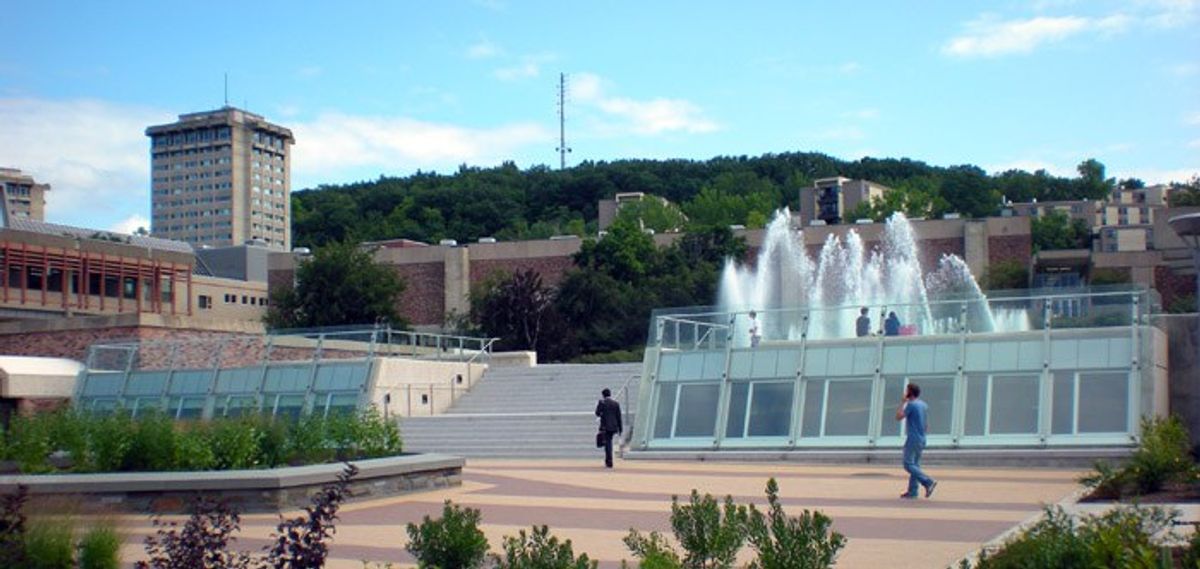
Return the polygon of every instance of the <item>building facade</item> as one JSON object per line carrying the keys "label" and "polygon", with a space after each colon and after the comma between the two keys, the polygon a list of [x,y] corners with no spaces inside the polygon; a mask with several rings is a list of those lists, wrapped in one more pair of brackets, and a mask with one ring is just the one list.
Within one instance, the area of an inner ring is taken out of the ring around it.
{"label": "building facade", "polygon": [[3,198],[9,216],[25,218],[41,221],[45,220],[45,192],[51,189],[49,184],[39,184],[32,177],[18,169],[0,167],[0,188],[3,192]]}
{"label": "building facade", "polygon": [[890,188],[867,180],[854,180],[838,176],[815,180],[812,187],[800,188],[800,217],[803,225],[808,226],[814,223],[834,225],[842,223],[844,219],[862,203],[869,203],[873,199],[881,199]]}
{"label": "building facade", "polygon": [[218,110],[180,115],[178,122],[148,127],[145,134],[151,138],[152,189],[151,208],[152,217],[151,230],[155,236],[187,242],[198,248],[240,245],[247,242],[260,242],[273,249],[290,250],[290,149],[295,139],[289,129],[267,122],[263,117],[232,107],[225,107]]}

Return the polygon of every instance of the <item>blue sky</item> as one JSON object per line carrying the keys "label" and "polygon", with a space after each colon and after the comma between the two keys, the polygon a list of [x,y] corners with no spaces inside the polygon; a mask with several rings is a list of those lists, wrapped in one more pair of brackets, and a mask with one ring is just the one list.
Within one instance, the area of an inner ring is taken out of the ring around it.
{"label": "blue sky", "polygon": [[1099,158],[1114,177],[1138,176],[1149,183],[1183,180],[1200,172],[1200,0],[1032,0],[908,2],[523,2],[500,0],[453,2],[81,2],[1,0],[8,24],[0,56],[0,165],[20,167],[51,186],[48,221],[125,230],[148,224],[150,174],[145,127],[223,105],[223,75],[229,73],[229,102],[294,129],[293,190],[424,170],[452,171],[462,164],[490,166],[509,159],[522,167],[558,163],[556,100],[558,73],[568,74],[567,131],[571,162],[631,158],[692,158],[815,150],[843,158],[908,157],[942,165],[972,163],[994,172],[1016,167],[1068,175],[1084,158]]}

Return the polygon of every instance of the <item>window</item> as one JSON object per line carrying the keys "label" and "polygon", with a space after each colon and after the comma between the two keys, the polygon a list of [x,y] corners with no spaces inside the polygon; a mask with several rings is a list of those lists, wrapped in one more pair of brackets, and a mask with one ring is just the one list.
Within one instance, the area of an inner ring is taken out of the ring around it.
{"label": "window", "polygon": [[244,295],[241,298],[241,302],[243,305],[248,304],[248,297]]}
{"label": "window", "polygon": [[211,296],[205,295],[200,295],[198,298],[198,307],[201,309],[211,309],[213,304]]}

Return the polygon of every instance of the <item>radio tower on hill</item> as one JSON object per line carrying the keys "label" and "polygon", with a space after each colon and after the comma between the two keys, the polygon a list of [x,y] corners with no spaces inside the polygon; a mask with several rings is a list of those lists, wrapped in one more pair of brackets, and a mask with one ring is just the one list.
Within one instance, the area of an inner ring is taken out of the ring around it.
{"label": "radio tower on hill", "polygon": [[560,82],[558,92],[558,111],[560,126],[560,143],[557,149],[560,155],[560,169],[565,169],[565,162],[566,154],[572,151],[566,144],[565,133],[565,101],[566,91],[565,74],[560,73]]}

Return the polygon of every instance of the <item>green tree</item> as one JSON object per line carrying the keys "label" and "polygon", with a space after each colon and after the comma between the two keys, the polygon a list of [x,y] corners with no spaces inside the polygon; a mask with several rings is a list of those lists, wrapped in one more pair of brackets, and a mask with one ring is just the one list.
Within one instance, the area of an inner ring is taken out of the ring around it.
{"label": "green tree", "polygon": [[1171,207],[1189,207],[1200,206],[1200,176],[1193,176],[1190,180],[1184,183],[1180,183],[1174,182],[1170,184],[1169,191],[1168,202]]}
{"label": "green tree", "polygon": [[1086,222],[1082,220],[1069,218],[1065,213],[1058,211],[1053,211],[1046,214],[1033,218],[1031,222],[1031,232],[1033,251],[1071,249],[1090,248],[1091,231]]}
{"label": "green tree", "polygon": [[1007,260],[991,264],[987,269],[981,283],[986,290],[999,290],[1022,289],[1029,288],[1029,272],[1027,267],[1018,261],[1014,260]]}
{"label": "green tree", "polygon": [[560,541],[550,534],[546,525],[532,527],[529,533],[522,529],[517,536],[507,536],[504,540],[503,555],[493,554],[496,569],[596,569],[598,562],[590,560],[586,554],[575,557],[571,540]]}
{"label": "green tree", "polygon": [[1104,199],[1108,197],[1116,186],[1115,180],[1111,178],[1105,178],[1105,165],[1094,159],[1090,158],[1076,166],[1080,177],[1075,181],[1079,188],[1079,194],[1086,199]]}
{"label": "green tree", "polygon": [[535,271],[528,269],[511,275],[501,274],[490,282],[488,287],[472,299],[472,320],[477,323],[486,335],[500,338],[496,350],[536,350],[540,357],[553,361],[573,355],[573,339],[569,329],[564,325],[555,304],[555,291],[544,285],[541,276]]}
{"label": "green tree", "polygon": [[311,257],[301,261],[297,267],[294,287],[281,287],[272,292],[270,305],[265,318],[267,325],[274,328],[313,327],[364,324],[386,321],[395,326],[406,325],[396,312],[396,307],[405,287],[403,280],[390,267],[375,262],[371,253],[350,242],[340,242],[326,245],[317,249]]}
{"label": "green tree", "polygon": [[676,205],[653,196],[646,196],[639,201],[622,203],[616,218],[645,229],[651,229],[657,232],[672,232],[681,230],[686,224],[687,218]]}

